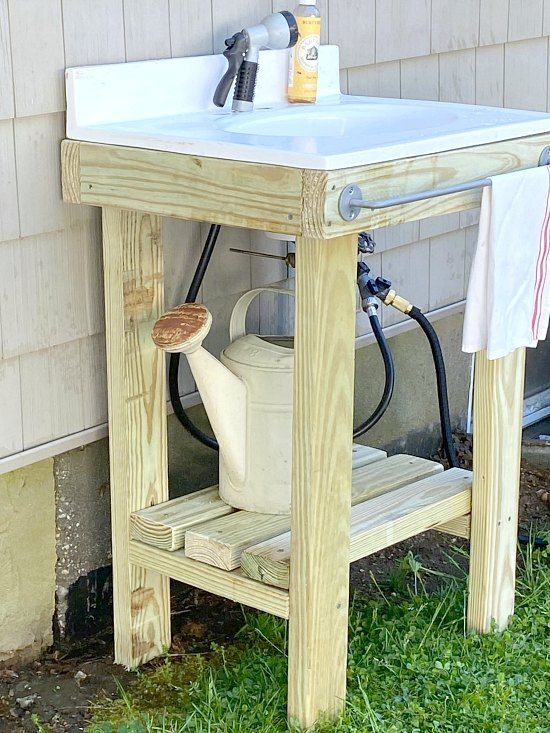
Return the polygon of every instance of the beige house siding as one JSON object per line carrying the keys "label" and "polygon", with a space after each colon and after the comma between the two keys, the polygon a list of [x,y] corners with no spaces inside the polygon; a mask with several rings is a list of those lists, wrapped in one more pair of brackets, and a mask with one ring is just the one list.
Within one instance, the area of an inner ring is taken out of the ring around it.
{"label": "beige house siding", "polygon": [[[68,66],[219,52],[225,37],[272,10],[288,5],[277,0],[51,0],[0,0],[0,406],[0,459],[106,422],[100,241],[98,211],[65,205],[60,198],[59,143],[64,133],[63,69]],[[324,40],[341,45],[343,87],[354,93],[548,109],[548,35],[550,31],[550,0],[325,0],[319,4],[324,14]],[[433,310],[463,299],[475,237],[476,213],[469,212],[380,231],[373,263],[396,281],[403,293],[423,307]],[[285,276],[287,270],[279,265],[231,254],[229,246],[275,250],[278,246],[256,233],[226,229],[204,285],[203,296],[218,316],[208,345],[215,351],[226,341],[228,311],[238,292]],[[165,227],[168,257],[168,303],[181,299],[207,227],[186,222],[167,222]],[[183,390],[192,393],[195,387],[186,371]],[[396,322],[396,315],[384,313],[384,325]]]}

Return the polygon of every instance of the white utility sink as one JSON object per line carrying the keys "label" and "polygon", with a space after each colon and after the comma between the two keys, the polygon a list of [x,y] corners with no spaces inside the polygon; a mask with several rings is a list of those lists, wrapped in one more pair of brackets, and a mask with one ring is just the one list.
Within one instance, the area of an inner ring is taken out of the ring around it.
{"label": "white utility sink", "polygon": [[77,140],[184,153],[193,155],[325,170],[356,166],[484,144],[550,131],[550,114],[438,102],[349,96],[340,94],[338,47],[325,45],[321,49],[319,99],[316,105],[290,105],[286,100],[288,51],[262,51],[254,111],[250,113],[231,113],[231,94],[225,109],[219,111],[212,102],[214,90],[226,67],[226,59],[219,55],[67,69],[67,136]]}

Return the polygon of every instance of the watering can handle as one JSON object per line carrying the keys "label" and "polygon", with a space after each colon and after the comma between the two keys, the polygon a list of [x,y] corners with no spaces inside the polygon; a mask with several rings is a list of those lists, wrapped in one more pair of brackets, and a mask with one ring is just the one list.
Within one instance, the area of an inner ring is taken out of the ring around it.
{"label": "watering can handle", "polygon": [[282,288],[272,287],[260,287],[247,292],[236,302],[231,316],[229,328],[230,338],[231,343],[237,339],[246,335],[246,317],[249,307],[256,296],[263,292],[269,292],[287,295],[294,297],[294,291]]}

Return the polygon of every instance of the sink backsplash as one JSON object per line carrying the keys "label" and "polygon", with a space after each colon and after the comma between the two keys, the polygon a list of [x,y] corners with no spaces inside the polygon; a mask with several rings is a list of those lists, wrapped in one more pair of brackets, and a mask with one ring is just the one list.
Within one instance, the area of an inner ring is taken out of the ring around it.
{"label": "sink backsplash", "polygon": [[[227,67],[227,62],[223,54],[128,63],[78,67],[66,70],[67,108],[67,133],[70,138],[75,128],[93,125],[193,113],[208,110],[220,112],[212,103],[213,92]],[[278,106],[287,101],[287,87],[289,51],[260,51],[259,73],[255,99],[255,108]],[[320,47],[318,99],[340,95],[339,68],[339,50],[337,46],[328,45]],[[230,110],[232,94],[230,94],[225,109]]]}

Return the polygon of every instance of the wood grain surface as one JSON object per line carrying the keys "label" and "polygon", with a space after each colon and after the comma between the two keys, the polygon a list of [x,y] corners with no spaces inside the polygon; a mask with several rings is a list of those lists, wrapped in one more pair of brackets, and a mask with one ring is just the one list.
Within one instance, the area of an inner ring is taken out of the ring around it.
{"label": "wood grain surface", "polygon": [[131,668],[157,656],[170,644],[170,606],[168,577],[130,563],[129,555],[129,520],[132,512],[168,499],[165,356],[154,345],[150,336],[152,326],[164,308],[163,255],[160,219],[155,216],[115,209],[103,209],[103,240],[109,409],[110,482],[113,553],[115,634],[115,661]]}

